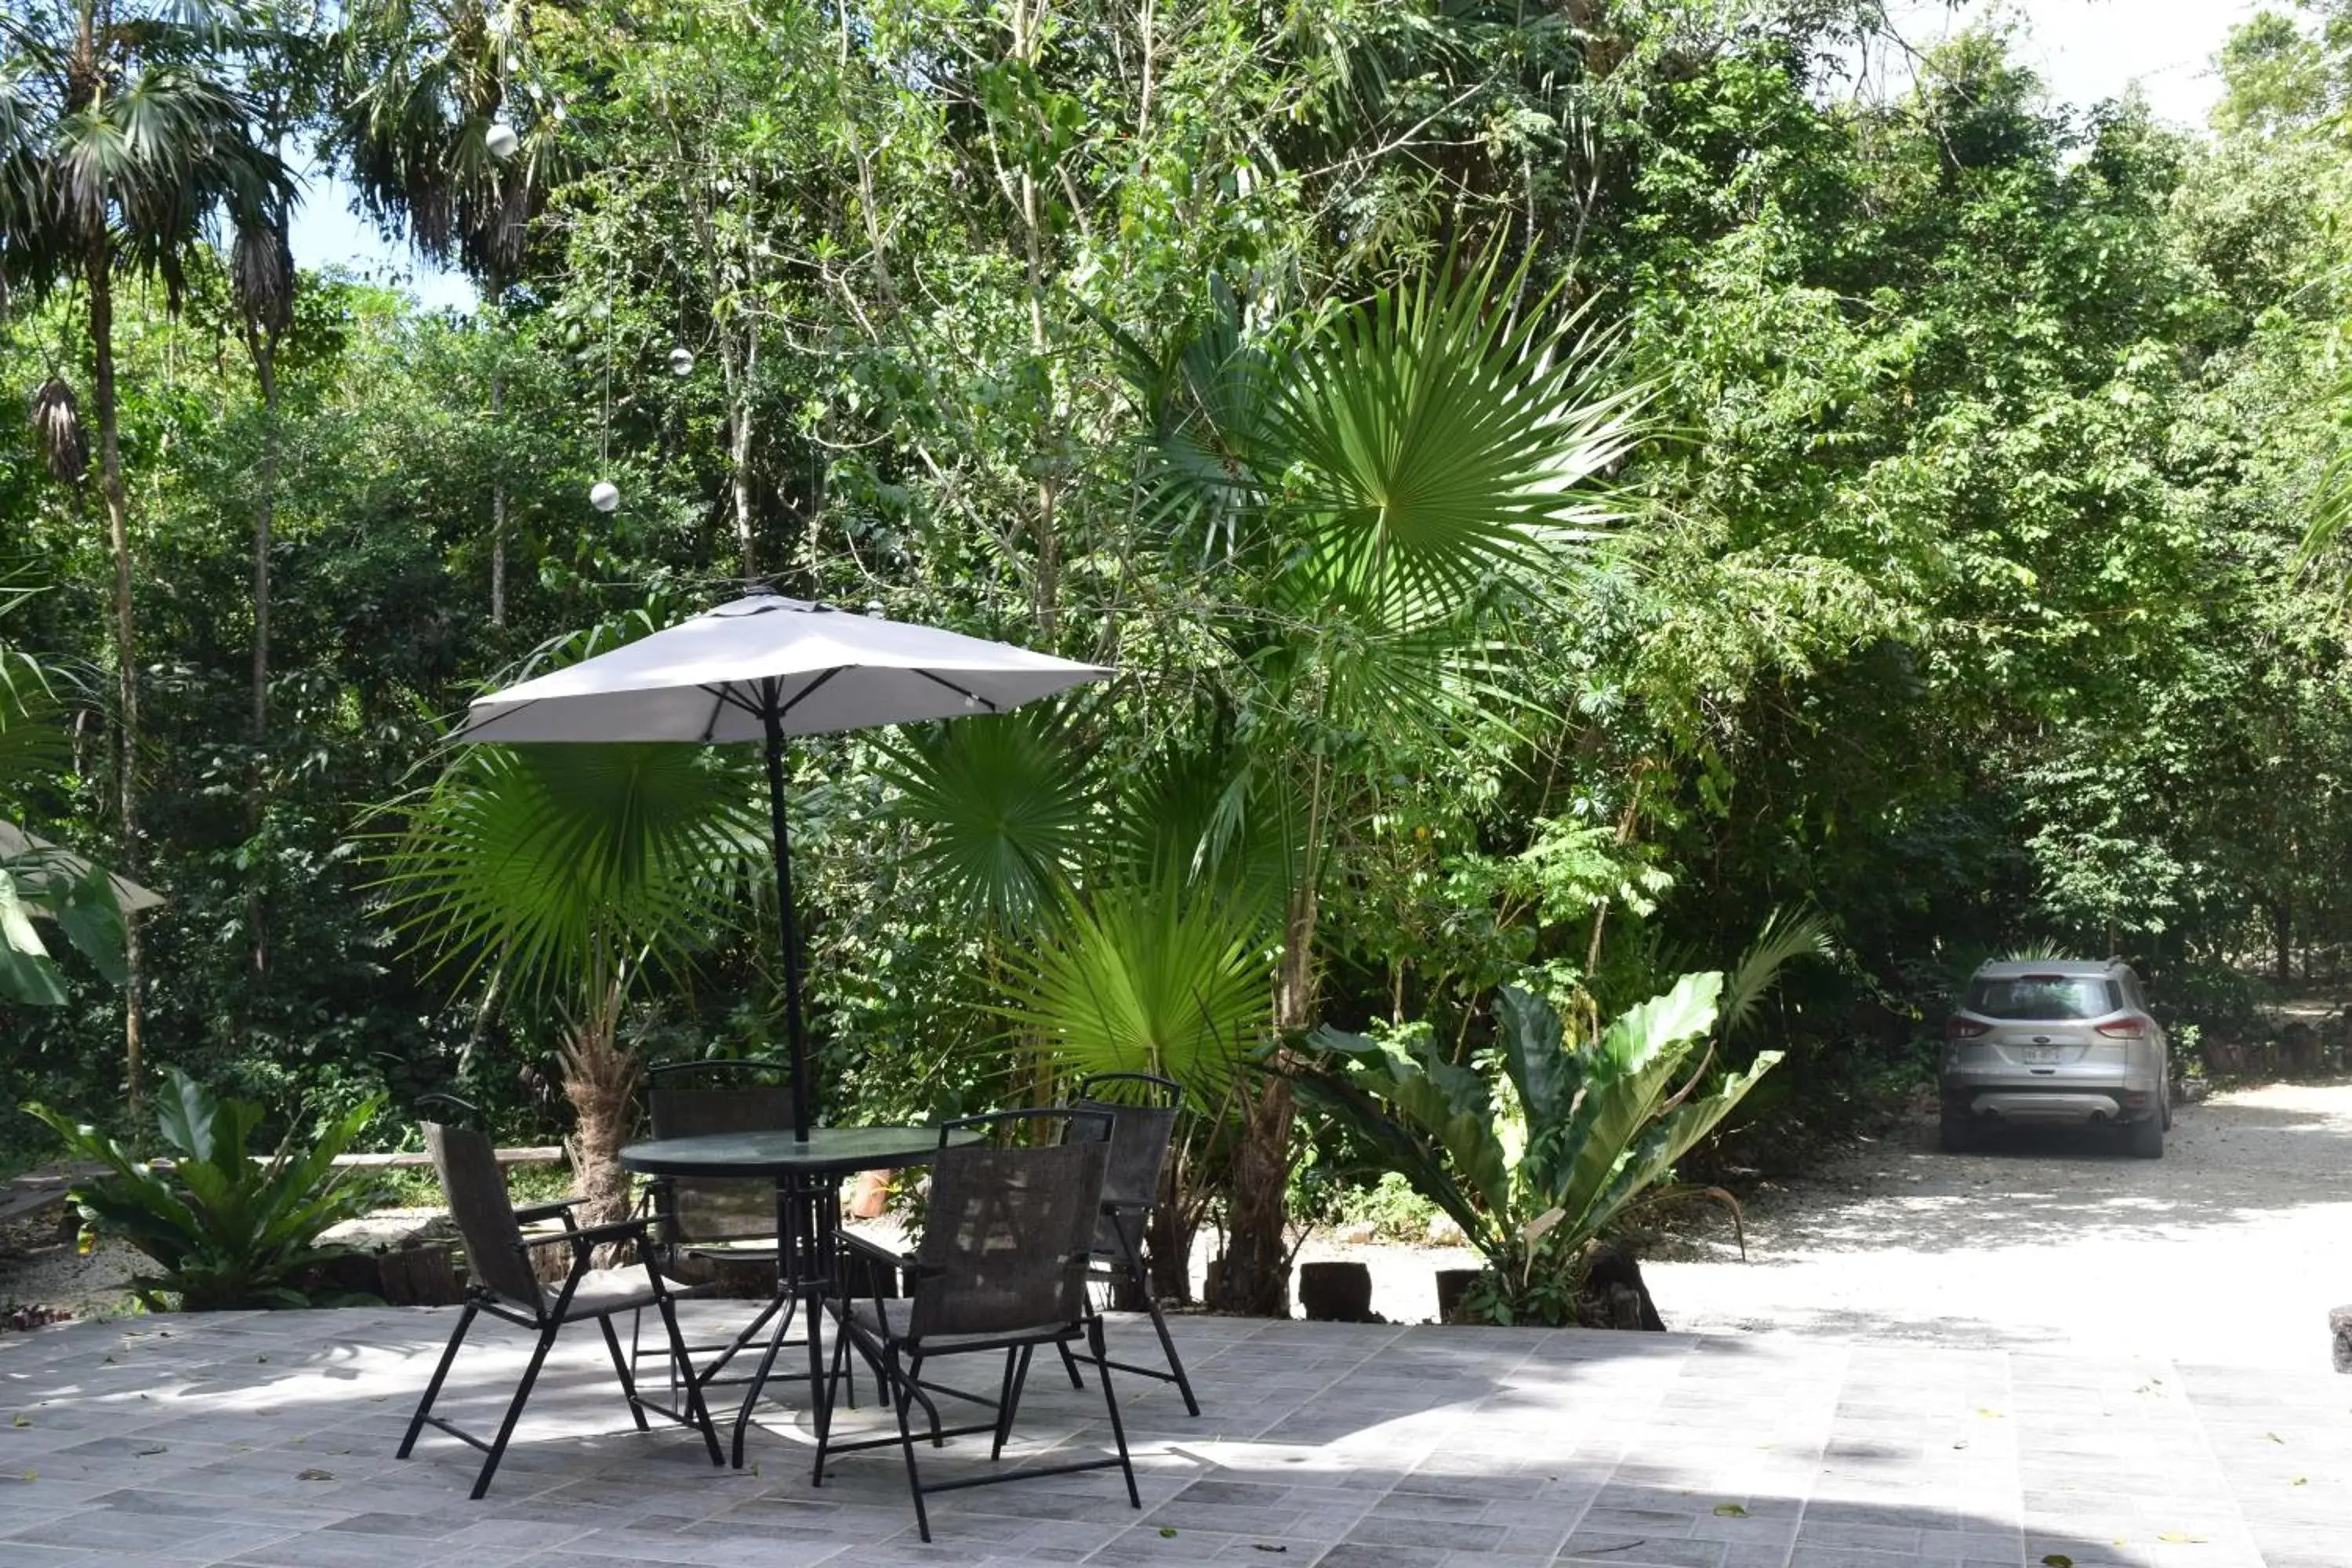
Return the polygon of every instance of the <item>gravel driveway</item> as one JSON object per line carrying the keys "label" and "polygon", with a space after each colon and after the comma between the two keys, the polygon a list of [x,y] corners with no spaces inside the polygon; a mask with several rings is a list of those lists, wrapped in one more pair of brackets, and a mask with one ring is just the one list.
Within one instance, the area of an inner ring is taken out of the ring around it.
{"label": "gravel driveway", "polygon": [[1776,1331],[2116,1354],[2147,1353],[2214,1363],[2327,1371],[2326,1309],[2352,1301],[2352,1086],[2277,1086],[2236,1090],[2179,1110],[2162,1162],[2136,1161],[2102,1140],[2077,1134],[2021,1134],[1966,1156],[1937,1152],[1931,1122],[1906,1129],[1812,1178],[1768,1194],[1749,1209],[1749,1262],[1741,1264],[1727,1240],[1699,1248],[1706,1259],[1643,1265],[1665,1321],[1675,1330]]}

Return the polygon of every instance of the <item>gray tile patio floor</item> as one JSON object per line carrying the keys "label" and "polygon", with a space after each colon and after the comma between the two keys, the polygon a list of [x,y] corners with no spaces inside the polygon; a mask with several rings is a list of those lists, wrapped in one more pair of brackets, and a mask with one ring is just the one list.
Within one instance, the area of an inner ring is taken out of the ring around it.
{"label": "gray tile patio floor", "polygon": [[[1176,1326],[1206,1408],[1192,1420],[1165,1385],[1122,1383],[1145,1508],[1130,1511],[1114,1472],[1062,1478],[935,1499],[936,1546],[919,1545],[894,1454],[845,1457],[822,1490],[809,1487],[807,1434],[784,1412],[752,1438],[753,1469],[716,1470],[683,1428],[632,1429],[594,1335],[582,1332],[558,1351],[488,1500],[467,1500],[475,1455],[429,1432],[411,1462],[391,1455],[454,1315],[445,1309],[165,1318],[0,1336],[0,1568],[613,1568],[620,1562],[730,1568],[891,1568],[901,1563],[1273,1564],[1299,1568],[1899,1568],[2040,1564],[2341,1568],[2352,1563],[2352,1381],[2159,1363],[1765,1336],[1663,1335],[1181,1320]],[[1040,1363],[1009,1465],[1105,1445],[1099,1402]],[[458,1363],[456,1415],[475,1423],[502,1405],[527,1342],[501,1331]],[[951,1447],[926,1462],[940,1479],[980,1463]],[[1149,1330],[1120,1321],[1114,1351],[1140,1355]],[[694,1303],[707,1331],[732,1306]]]}

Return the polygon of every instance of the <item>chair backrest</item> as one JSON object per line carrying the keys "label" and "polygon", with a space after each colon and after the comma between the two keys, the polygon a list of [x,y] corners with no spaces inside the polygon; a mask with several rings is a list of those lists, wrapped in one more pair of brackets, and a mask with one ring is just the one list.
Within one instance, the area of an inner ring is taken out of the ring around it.
{"label": "chair backrest", "polygon": [[478,1130],[428,1121],[422,1126],[425,1142],[464,1244],[472,1278],[478,1285],[515,1303],[538,1310],[543,1300],[540,1284],[527,1258],[519,1250],[521,1234],[490,1139]]}
{"label": "chair backrest", "polygon": [[[940,1335],[1013,1333],[1078,1321],[1085,1314],[1087,1255],[1100,1202],[1108,1149],[1107,1139],[1066,1135],[1059,1144],[1021,1147],[944,1147],[934,1160],[908,1331],[918,1342]],[[1003,1124],[1013,1120],[1051,1116],[1103,1129],[1108,1119],[1080,1111],[1060,1110],[971,1119],[969,1125]]]}
{"label": "chair backrest", "polygon": [[[790,1089],[754,1078],[773,1078],[778,1069],[768,1063],[721,1059],[668,1064],[648,1069],[646,1100],[652,1136],[661,1139],[785,1129],[793,1125]],[[678,1240],[692,1242],[768,1237],[775,1232],[775,1186],[772,1181],[670,1178],[668,1212]]]}
{"label": "chair backrest", "polygon": [[[1181,1089],[1172,1080],[1150,1074],[1099,1074],[1079,1081],[1072,1108],[1106,1113],[1111,1120],[1110,1148],[1103,1194],[1105,1204],[1157,1205],[1162,1176],[1181,1106]],[[1116,1254],[1122,1250],[1108,1214],[1098,1222],[1093,1244],[1098,1252]],[[1095,1097],[1097,1089],[1135,1098],[1116,1100]]]}

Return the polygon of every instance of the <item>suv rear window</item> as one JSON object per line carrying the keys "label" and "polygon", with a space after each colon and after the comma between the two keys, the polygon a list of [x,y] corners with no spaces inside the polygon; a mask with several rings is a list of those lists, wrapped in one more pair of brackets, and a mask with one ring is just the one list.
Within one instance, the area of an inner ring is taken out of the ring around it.
{"label": "suv rear window", "polygon": [[2122,1009],[2119,990],[2113,983],[2095,976],[2027,975],[1977,979],[1971,984],[1964,1005],[1967,1010],[1986,1017],[1999,1019],[2076,1020],[2098,1017]]}

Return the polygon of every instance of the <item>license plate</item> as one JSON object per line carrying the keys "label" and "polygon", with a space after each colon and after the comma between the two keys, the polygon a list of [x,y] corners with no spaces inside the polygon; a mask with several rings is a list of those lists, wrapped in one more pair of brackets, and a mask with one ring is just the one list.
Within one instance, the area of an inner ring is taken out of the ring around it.
{"label": "license plate", "polygon": [[2060,1059],[2058,1047],[2052,1046],[2025,1047],[2023,1058],[2028,1065],[2053,1065]]}

